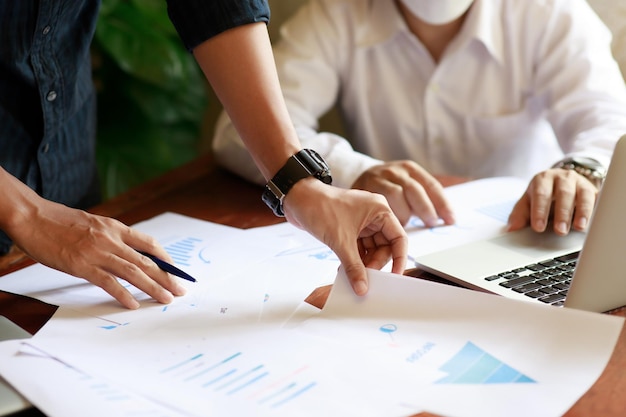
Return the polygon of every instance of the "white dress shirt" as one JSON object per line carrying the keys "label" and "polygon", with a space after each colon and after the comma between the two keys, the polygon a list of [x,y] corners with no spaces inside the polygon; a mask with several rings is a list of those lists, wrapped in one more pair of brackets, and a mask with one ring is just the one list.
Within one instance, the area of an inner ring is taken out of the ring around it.
{"label": "white dress shirt", "polygon": [[[349,187],[367,169],[384,161],[411,159],[435,175],[455,175],[476,178],[509,175],[530,179],[533,175],[550,167],[566,155],[585,155],[608,165],[615,143],[626,131],[626,86],[610,48],[611,34],[584,0],[475,0],[460,32],[448,47],[437,65],[416,36],[412,35],[393,0],[312,0],[297,12],[282,28],[282,39],[274,49],[279,76],[288,108],[303,146],[317,150],[330,165],[335,185]],[[251,181],[265,183],[227,117],[224,113],[218,121],[213,146],[219,163]],[[347,139],[329,132],[318,132],[318,119],[336,104],[343,118]]]}

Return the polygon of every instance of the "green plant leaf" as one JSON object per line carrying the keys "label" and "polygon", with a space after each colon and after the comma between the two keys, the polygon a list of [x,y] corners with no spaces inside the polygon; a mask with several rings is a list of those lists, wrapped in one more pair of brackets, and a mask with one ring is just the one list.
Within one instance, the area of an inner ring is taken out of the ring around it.
{"label": "green plant leaf", "polygon": [[208,105],[207,84],[195,60],[184,48],[167,16],[165,2],[149,0],[104,0],[92,48],[95,81],[98,91],[98,123],[97,160],[105,198],[109,198],[196,157],[203,117]]}
{"label": "green plant leaf", "polygon": [[157,31],[149,19],[127,2],[120,2],[114,13],[107,14],[105,19],[100,19],[97,26],[95,37],[102,50],[112,56],[122,70],[137,78],[154,85],[159,88],[174,90],[186,75],[185,65],[190,63],[182,61],[191,59],[190,54],[183,55],[179,53],[182,47],[179,41],[173,39],[166,33]]}

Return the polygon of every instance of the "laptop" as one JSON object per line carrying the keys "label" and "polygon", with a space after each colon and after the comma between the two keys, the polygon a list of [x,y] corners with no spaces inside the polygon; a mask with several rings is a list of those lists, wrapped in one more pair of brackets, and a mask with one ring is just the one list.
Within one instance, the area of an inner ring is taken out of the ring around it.
{"label": "laptop", "polygon": [[519,300],[597,312],[606,312],[626,305],[626,191],[626,134],[618,142],[614,151],[609,168],[586,233],[573,231],[565,237],[558,236],[552,232],[536,233],[530,227],[503,235],[415,257],[417,267],[465,287],[488,292]]}
{"label": "laptop", "polygon": [[[29,402],[9,385],[4,379],[0,377],[0,416],[7,416],[33,407]],[[0,316],[0,341],[15,339],[22,339],[31,337],[30,333],[27,332],[4,316]]]}

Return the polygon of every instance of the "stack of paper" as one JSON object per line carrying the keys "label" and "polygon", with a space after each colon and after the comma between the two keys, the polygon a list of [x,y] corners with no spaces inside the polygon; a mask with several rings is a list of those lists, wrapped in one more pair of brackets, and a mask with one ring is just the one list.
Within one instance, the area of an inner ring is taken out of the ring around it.
{"label": "stack of paper", "polygon": [[[378,271],[369,271],[370,292],[362,298],[354,295],[335,255],[326,247],[289,223],[244,231],[169,213],[135,226],[158,239],[180,267],[199,279],[196,283],[185,283],[190,291],[167,306],[156,303],[132,287],[143,306],[137,311],[125,310],[100,289],[37,264],[0,279],[0,288],[62,306],[33,339],[0,343],[0,374],[49,416],[242,416],[317,416],[321,415],[406,416],[425,410],[447,416],[561,415],[596,381],[607,363],[624,322],[618,317],[530,304]],[[322,312],[301,302],[314,288],[336,281],[330,297]]]}

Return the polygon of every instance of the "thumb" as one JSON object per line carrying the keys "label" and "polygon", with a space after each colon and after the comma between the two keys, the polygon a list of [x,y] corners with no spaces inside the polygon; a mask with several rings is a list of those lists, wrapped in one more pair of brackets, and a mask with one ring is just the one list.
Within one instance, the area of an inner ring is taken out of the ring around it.
{"label": "thumb", "polygon": [[357,248],[353,246],[350,246],[349,251],[344,253],[337,253],[338,257],[355,294],[361,296],[366,294],[368,290],[368,281],[366,268],[359,255]]}

